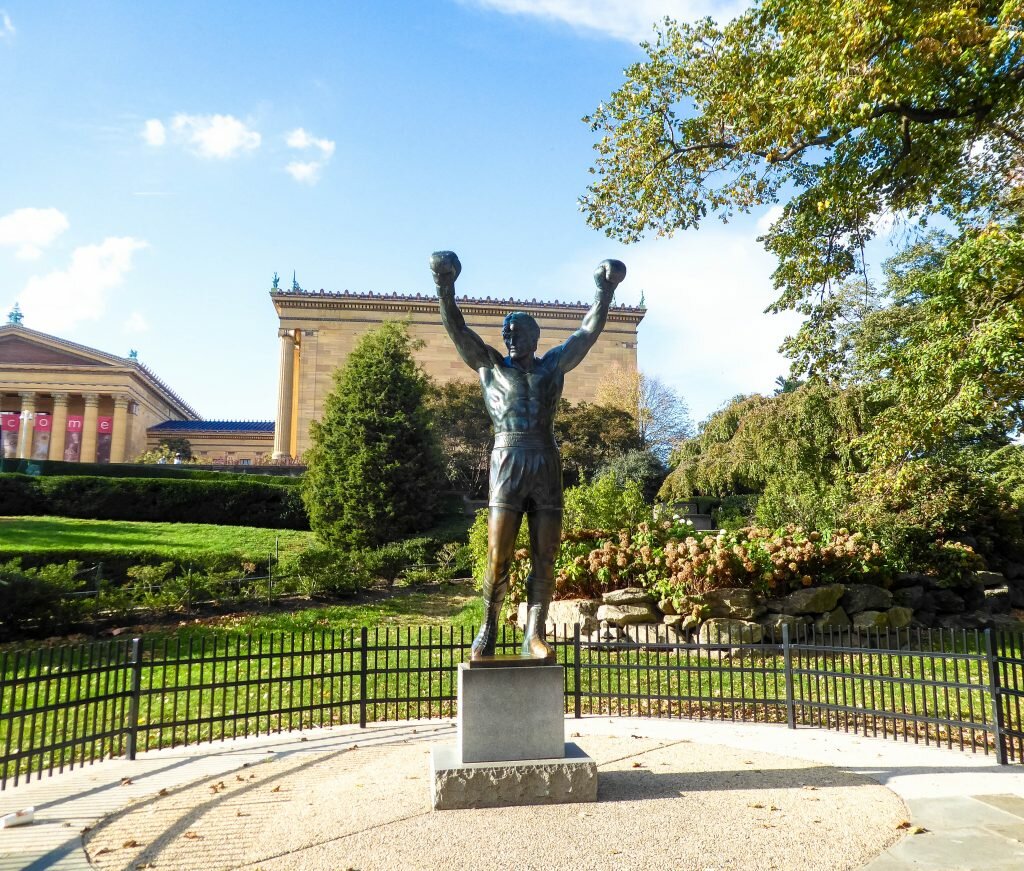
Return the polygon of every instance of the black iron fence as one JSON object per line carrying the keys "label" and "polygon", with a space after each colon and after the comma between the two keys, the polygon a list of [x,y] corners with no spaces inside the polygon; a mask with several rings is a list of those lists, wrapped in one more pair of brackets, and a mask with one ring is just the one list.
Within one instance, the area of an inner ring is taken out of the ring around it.
{"label": "black iron fence", "polygon": [[[0,787],[111,757],[134,758],[139,751],[341,724],[455,716],[457,667],[467,656],[473,634],[464,629],[432,627],[130,639],[10,651],[0,654]],[[789,723],[993,754],[999,763],[1024,761],[1024,653],[1024,636],[986,631],[817,631],[801,626],[796,633],[716,644],[679,642],[647,627],[635,627],[619,640],[590,641],[575,627],[568,627],[553,640],[560,663],[565,666],[565,700],[568,713]],[[500,652],[517,651],[519,635],[510,629],[501,637]]]}

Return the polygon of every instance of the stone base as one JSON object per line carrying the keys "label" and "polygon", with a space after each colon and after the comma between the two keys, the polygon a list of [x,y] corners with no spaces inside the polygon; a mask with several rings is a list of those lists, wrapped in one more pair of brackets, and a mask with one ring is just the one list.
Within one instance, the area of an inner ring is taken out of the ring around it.
{"label": "stone base", "polygon": [[564,714],[564,668],[559,665],[532,665],[513,667],[471,667],[464,663],[458,667],[457,757],[459,762],[480,763],[562,758],[565,743]]}
{"label": "stone base", "polygon": [[494,762],[462,763],[457,745],[434,745],[431,755],[431,775],[432,805],[435,810],[481,808],[529,805],[593,802],[597,800],[597,765],[577,744],[567,741],[564,746],[564,758]]}

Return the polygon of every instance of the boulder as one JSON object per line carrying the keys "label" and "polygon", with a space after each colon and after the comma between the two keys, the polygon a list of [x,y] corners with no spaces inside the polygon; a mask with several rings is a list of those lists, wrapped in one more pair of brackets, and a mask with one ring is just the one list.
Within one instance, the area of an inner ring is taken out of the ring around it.
{"label": "boulder", "polygon": [[983,609],[991,613],[1008,613],[1011,609],[1012,605],[1011,600],[1011,593],[1009,584],[1005,583],[1000,586],[994,587],[987,587],[984,591],[985,600],[984,601]]}
{"label": "boulder", "polygon": [[964,598],[950,589],[939,588],[930,592],[926,599],[928,606],[939,612],[963,613],[965,604]]}
{"label": "boulder", "polygon": [[599,608],[596,616],[599,621],[604,621],[621,626],[642,623],[653,623],[661,621],[661,615],[655,608],[652,601],[645,604],[625,604],[621,605],[607,604],[602,604]]}
{"label": "boulder", "polygon": [[761,642],[763,638],[763,629],[760,624],[749,621],[738,620],[726,618],[712,618],[705,621],[701,626],[698,633],[698,642],[704,644],[752,644]]}
{"label": "boulder", "polygon": [[875,610],[868,610],[853,615],[851,619],[853,627],[859,629],[880,630],[888,628],[888,617],[886,613]]}
{"label": "boulder", "polygon": [[871,610],[885,610],[891,607],[893,603],[893,594],[881,587],[868,584],[848,584],[841,600],[841,604],[845,611],[850,614]]}
{"label": "boulder", "polygon": [[665,615],[673,616],[677,614],[677,610],[672,599],[665,598],[658,601],[657,606],[660,611]]}
{"label": "boulder", "polygon": [[795,640],[800,627],[808,624],[809,618],[782,614],[771,614],[757,621],[764,631],[764,637],[781,642],[783,626],[789,626],[790,640]]}
{"label": "boulder", "polygon": [[[585,599],[553,600],[550,604],[546,624],[546,631],[549,637],[572,637],[574,623],[579,622],[581,629],[581,635],[587,635],[599,627],[596,615],[600,604],[597,600]],[[520,627],[525,627],[528,607],[527,602],[520,602],[516,620]]]}
{"label": "boulder", "polygon": [[683,643],[685,639],[678,629],[663,623],[657,624],[640,624],[627,626],[624,630],[626,637],[641,646],[648,644],[664,644]]}
{"label": "boulder", "polygon": [[628,643],[632,643],[626,636],[623,630],[620,627],[605,623],[588,636],[584,636],[584,640],[600,649],[606,649],[600,645]]}
{"label": "boulder", "polygon": [[1004,565],[1004,574],[1007,579],[1012,580],[1024,579],[1024,564],[1013,562],[1009,562]]}
{"label": "boulder", "polygon": [[886,612],[888,626],[893,629],[898,630],[910,627],[914,618],[914,612],[912,608],[901,606],[894,606]]}
{"label": "boulder", "polygon": [[895,590],[893,594],[893,600],[896,605],[902,606],[916,610],[921,607],[925,600],[925,587],[918,585]]}
{"label": "boulder", "polygon": [[969,576],[968,580],[987,588],[997,587],[1005,585],[1007,580],[1006,576],[1000,573],[989,571],[975,571]]}
{"label": "boulder", "polygon": [[725,588],[711,591],[700,597],[706,608],[706,614],[710,617],[724,617],[742,620],[753,620],[765,613],[767,609],[752,590],[744,588]]}
{"label": "boulder", "polygon": [[652,606],[656,603],[654,597],[649,593],[641,588],[633,587],[609,591],[603,594],[602,600],[605,604],[612,605],[643,605]]}
{"label": "boulder", "polygon": [[906,572],[897,574],[893,582],[893,588],[896,589],[913,586],[921,586],[927,589],[937,586],[934,578],[919,572]]}
{"label": "boulder", "polygon": [[805,614],[824,614],[832,611],[836,608],[846,589],[843,584],[834,584],[828,586],[813,588],[800,589],[776,601],[779,606],[776,610],[786,614],[794,615]]}
{"label": "boulder", "polygon": [[844,629],[850,627],[851,621],[846,611],[840,606],[815,619],[813,624],[816,630],[821,631],[831,629]]}
{"label": "boulder", "polygon": [[684,620],[684,616],[676,614],[668,614],[666,613],[662,620],[663,624],[678,629]]}

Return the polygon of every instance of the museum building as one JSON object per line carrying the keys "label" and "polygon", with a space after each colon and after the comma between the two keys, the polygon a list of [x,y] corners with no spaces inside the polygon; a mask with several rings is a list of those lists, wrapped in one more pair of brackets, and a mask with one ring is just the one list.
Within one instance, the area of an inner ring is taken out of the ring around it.
{"label": "museum building", "polygon": [[[403,320],[420,346],[414,353],[426,373],[437,382],[476,381],[477,375],[460,359],[441,323],[436,296],[313,291],[294,286],[292,290],[272,289],[270,295],[279,319],[277,414],[275,421],[206,420],[134,356],[117,356],[25,327],[16,311],[0,329],[0,424],[2,457],[112,463],[131,462],[166,438],[186,438],[200,462],[231,465],[255,464],[271,457],[278,463],[297,462],[309,445],[309,427],[322,413],[324,401],[333,387],[333,373],[345,360],[363,334],[387,320]],[[566,339],[580,325],[589,308],[588,304],[462,297],[457,300],[469,326],[493,347],[502,348],[501,327],[509,311],[525,311],[542,327],[538,354]],[[613,304],[600,339],[566,382],[564,397],[573,402],[594,400],[603,375],[614,365],[635,371],[637,363],[637,329],[647,309]]]}
{"label": "museum building", "polygon": [[[361,336],[385,320],[405,320],[413,338],[423,343],[414,354],[429,377],[442,384],[453,380],[476,382],[477,376],[458,355],[441,322],[439,304],[435,295],[412,295],[309,291],[294,286],[292,290],[271,289],[271,297],[279,319],[279,384],[273,455],[275,459],[299,458],[309,446],[310,423],[320,418],[326,397],[333,388],[332,375],[352,351]],[[456,299],[468,326],[493,348],[504,349],[501,333],[504,316],[512,311],[523,311],[535,318],[541,329],[538,354],[566,340],[581,324],[590,304],[460,297]],[[613,304],[604,329],[591,351],[565,382],[564,398],[572,402],[593,401],[603,377],[614,364],[634,372],[637,366],[637,331],[647,309]]]}

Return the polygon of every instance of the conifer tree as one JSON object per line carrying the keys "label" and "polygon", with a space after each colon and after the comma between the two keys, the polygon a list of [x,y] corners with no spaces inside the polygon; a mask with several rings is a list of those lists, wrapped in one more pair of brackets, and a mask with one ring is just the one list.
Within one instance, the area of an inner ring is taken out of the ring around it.
{"label": "conifer tree", "polygon": [[429,527],[443,475],[440,457],[424,403],[429,381],[412,357],[413,343],[404,324],[390,322],[364,335],[346,361],[334,374],[334,388],[326,400],[322,419],[311,426],[312,447],[306,454],[308,470],[304,477],[303,495],[313,531],[328,545],[356,547],[373,546]]}

